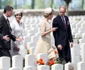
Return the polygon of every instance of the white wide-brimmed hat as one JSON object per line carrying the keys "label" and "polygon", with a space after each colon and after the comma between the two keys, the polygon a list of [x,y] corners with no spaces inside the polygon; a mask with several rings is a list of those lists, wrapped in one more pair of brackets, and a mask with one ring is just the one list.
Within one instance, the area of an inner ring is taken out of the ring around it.
{"label": "white wide-brimmed hat", "polygon": [[21,10],[16,10],[15,12],[15,16],[16,15],[24,12],[20,9]]}

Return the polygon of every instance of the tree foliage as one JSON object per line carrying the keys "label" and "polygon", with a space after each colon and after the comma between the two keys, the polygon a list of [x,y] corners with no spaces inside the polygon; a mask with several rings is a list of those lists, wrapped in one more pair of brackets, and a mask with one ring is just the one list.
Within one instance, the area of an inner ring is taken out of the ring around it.
{"label": "tree foliage", "polygon": [[69,4],[72,0],[63,0],[65,1],[68,6]]}

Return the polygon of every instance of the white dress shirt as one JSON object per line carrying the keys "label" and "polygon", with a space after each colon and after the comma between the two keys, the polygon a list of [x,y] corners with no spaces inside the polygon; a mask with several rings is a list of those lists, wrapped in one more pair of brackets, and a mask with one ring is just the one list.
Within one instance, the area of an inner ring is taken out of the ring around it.
{"label": "white dress shirt", "polygon": [[4,13],[3,16],[6,18],[4,19],[8,19],[8,18]]}

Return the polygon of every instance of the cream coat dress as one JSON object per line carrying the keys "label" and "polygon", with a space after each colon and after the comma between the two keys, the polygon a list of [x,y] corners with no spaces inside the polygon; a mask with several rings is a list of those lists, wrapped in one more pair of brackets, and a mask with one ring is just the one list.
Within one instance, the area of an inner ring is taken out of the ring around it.
{"label": "cream coat dress", "polygon": [[[36,54],[42,53],[46,53],[47,55],[49,50],[50,50],[51,46],[51,37],[49,32],[48,34],[42,37],[41,35],[39,38],[34,52],[35,57],[36,56],[38,55]],[[51,27],[51,26],[49,22],[47,22],[44,18],[40,23],[40,32],[42,33],[52,28]],[[49,56],[48,54],[48,59],[49,58],[51,58],[51,57],[51,55],[53,55],[55,54],[52,54]],[[53,58],[55,56],[52,56]]]}

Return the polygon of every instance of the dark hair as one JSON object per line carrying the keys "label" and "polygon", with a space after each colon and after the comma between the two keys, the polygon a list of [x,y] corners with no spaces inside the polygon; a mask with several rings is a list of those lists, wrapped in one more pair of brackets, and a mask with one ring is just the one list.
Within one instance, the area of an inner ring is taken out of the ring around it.
{"label": "dark hair", "polygon": [[12,11],[13,9],[14,8],[8,5],[4,8],[4,13],[6,13],[8,11]]}
{"label": "dark hair", "polygon": [[[21,17],[23,16],[23,13],[20,13]],[[15,15],[15,16],[16,17],[18,14]]]}

